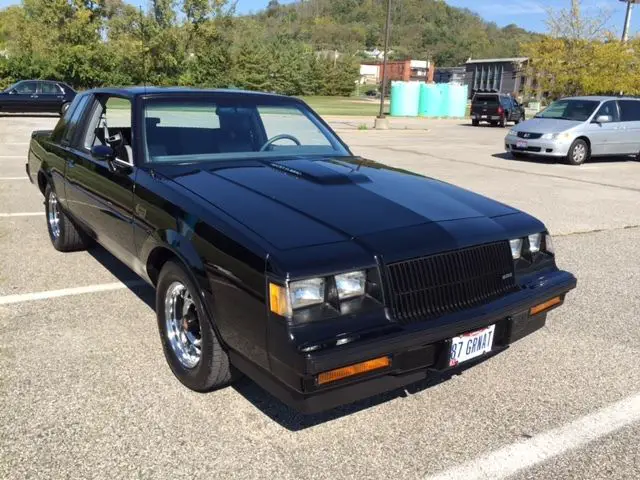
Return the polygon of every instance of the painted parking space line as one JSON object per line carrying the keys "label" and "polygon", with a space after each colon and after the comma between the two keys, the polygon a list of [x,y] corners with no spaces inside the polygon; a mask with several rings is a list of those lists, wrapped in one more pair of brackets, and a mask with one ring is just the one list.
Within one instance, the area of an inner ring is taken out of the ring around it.
{"label": "painted parking space line", "polygon": [[86,286],[38,292],[0,296],[0,305],[4,305],[28,302],[69,296],[111,291],[148,285],[142,280],[130,280],[132,281],[97,284]]}
{"label": "painted parking space line", "polygon": [[17,177],[0,177],[0,181],[21,180],[28,180],[28,177],[26,176],[19,176]]}
{"label": "painted parking space line", "polygon": [[640,392],[558,428],[536,435],[529,439],[512,444],[430,477],[427,480],[499,480],[572,450],[576,449],[625,427],[640,421]]}
{"label": "painted parking space line", "polygon": [[5,213],[0,213],[0,218],[16,217],[20,217],[37,216],[43,215],[46,213],[43,211],[39,212],[27,212]]}

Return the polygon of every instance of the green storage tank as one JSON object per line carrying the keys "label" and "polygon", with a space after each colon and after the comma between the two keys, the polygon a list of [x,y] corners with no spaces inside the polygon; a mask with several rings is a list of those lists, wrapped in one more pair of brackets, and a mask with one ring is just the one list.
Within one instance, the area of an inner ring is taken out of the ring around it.
{"label": "green storage tank", "polygon": [[424,83],[420,85],[419,114],[420,116],[431,117],[435,117],[439,116],[442,101],[440,89],[439,89],[437,84],[428,84]]}
{"label": "green storage tank", "polygon": [[419,98],[419,90],[420,92],[419,82],[409,82],[393,81],[391,83],[390,96],[390,116],[418,116]]}
{"label": "green storage tank", "polygon": [[436,84],[439,95],[440,101],[437,108],[435,116],[438,117],[446,117],[448,113],[448,104],[449,84],[443,83],[439,83],[441,84]]}
{"label": "green storage tank", "polygon": [[466,112],[468,87],[465,85],[449,84],[447,95],[446,116],[451,117],[460,118],[464,117]]}

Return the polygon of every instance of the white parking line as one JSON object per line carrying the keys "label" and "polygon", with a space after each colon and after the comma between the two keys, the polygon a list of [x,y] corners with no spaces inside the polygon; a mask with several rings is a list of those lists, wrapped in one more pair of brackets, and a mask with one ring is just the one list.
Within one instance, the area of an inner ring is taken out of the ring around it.
{"label": "white parking line", "polygon": [[583,446],[595,440],[636,422],[640,421],[640,392],[618,402],[563,426],[535,436],[529,439],[512,444],[430,477],[429,480],[456,480],[460,479],[469,480],[492,480],[503,479],[520,471],[526,469],[569,451]]}
{"label": "white parking line", "polygon": [[26,176],[20,176],[18,177],[0,177],[0,181],[7,180],[28,180],[28,177]]}
{"label": "white parking line", "polygon": [[118,282],[90,285],[82,287],[69,288],[63,289],[12,295],[0,296],[0,305],[13,304],[54,298],[68,296],[110,291],[146,285],[145,281],[139,280],[134,280],[125,282]]}
{"label": "white parking line", "polygon": [[18,217],[33,216],[37,216],[44,215],[44,211],[40,212],[27,212],[7,213],[0,213],[0,218],[7,217]]}

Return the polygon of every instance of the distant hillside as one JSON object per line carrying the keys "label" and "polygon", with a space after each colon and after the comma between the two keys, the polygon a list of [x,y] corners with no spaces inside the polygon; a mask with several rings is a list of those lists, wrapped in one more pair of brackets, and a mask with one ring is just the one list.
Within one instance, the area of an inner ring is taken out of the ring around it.
{"label": "distant hillside", "polygon": [[[395,58],[432,58],[438,66],[453,66],[464,62],[469,58],[518,56],[520,43],[536,35],[512,24],[500,29],[496,24],[487,22],[471,11],[450,6],[442,0],[393,0],[391,42]],[[335,49],[352,52],[364,48],[382,47],[386,12],[386,0],[308,0],[282,5],[276,0],[271,0],[268,7],[256,16],[270,32],[305,42],[317,49]]]}

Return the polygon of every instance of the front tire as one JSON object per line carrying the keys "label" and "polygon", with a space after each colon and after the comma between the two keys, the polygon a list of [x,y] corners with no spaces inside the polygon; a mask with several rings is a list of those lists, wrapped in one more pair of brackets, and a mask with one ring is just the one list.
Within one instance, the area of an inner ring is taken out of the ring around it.
{"label": "front tire", "polygon": [[590,152],[588,144],[584,140],[580,139],[576,139],[572,144],[569,149],[566,159],[567,163],[574,166],[580,165],[589,160],[590,156]]}
{"label": "front tire", "polygon": [[194,285],[184,267],[175,261],[168,261],[161,270],[156,290],[156,310],[158,326],[165,357],[173,373],[182,384],[195,391],[204,392],[225,386],[232,381],[232,368],[227,354],[219,341],[201,301],[199,288]]}
{"label": "front tire", "polygon": [[53,246],[57,251],[67,252],[85,250],[89,243],[88,237],[75,226],[67,215],[61,209],[57,196],[49,184],[45,190],[45,208],[48,232]]}

